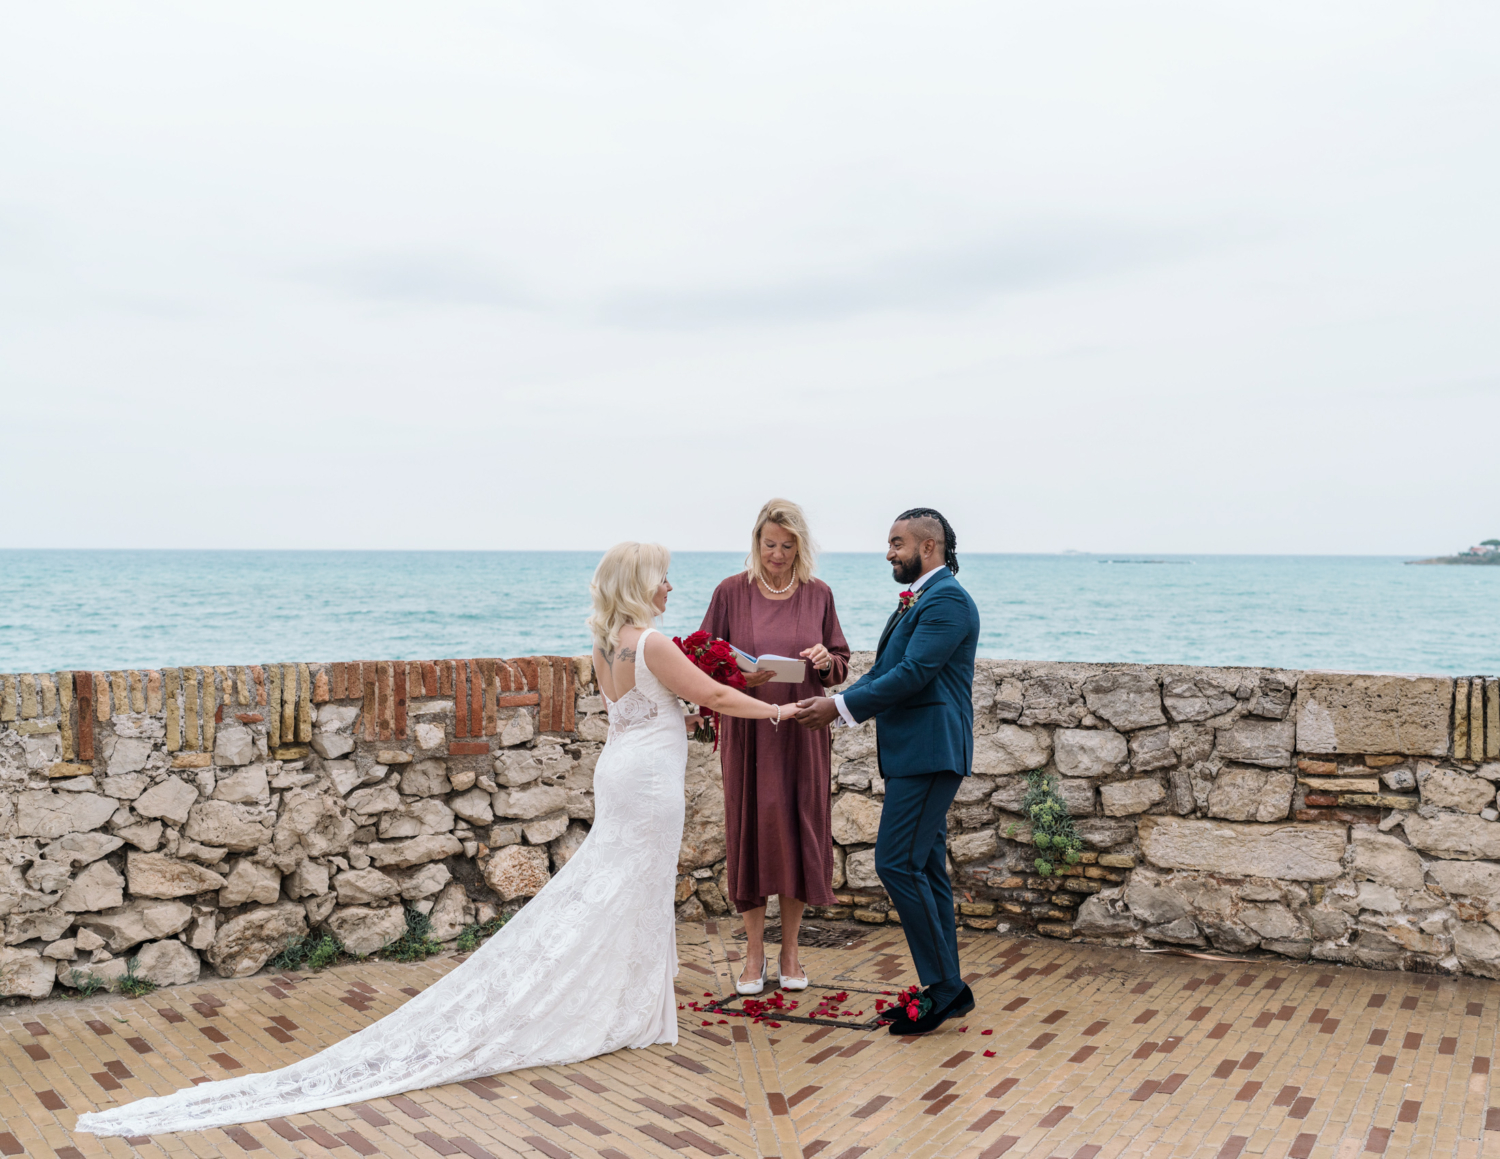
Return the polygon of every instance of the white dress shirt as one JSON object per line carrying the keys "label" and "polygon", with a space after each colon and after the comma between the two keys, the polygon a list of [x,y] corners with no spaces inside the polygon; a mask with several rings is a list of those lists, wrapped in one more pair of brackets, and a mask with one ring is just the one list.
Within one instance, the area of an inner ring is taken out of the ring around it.
{"label": "white dress shirt", "polygon": [[[837,710],[844,726],[855,727],[857,723],[845,706],[843,694],[837,694],[833,698]],[[907,589],[914,594],[918,592],[926,581],[937,572],[946,568],[946,564],[940,564],[921,575],[918,580]]]}

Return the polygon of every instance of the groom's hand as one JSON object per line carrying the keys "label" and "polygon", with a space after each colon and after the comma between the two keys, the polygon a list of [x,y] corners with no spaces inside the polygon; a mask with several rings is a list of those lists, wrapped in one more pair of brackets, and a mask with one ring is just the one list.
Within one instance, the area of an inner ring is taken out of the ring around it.
{"label": "groom's hand", "polygon": [[831,697],[816,697],[799,701],[797,705],[798,709],[795,720],[806,728],[813,730],[827,728],[838,715],[837,708]]}

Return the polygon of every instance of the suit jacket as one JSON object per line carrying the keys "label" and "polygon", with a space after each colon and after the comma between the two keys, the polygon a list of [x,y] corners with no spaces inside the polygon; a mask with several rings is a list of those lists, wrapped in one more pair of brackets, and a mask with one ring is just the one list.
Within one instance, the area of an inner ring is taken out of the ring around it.
{"label": "suit jacket", "polygon": [[894,613],[881,638],[874,666],[843,693],[845,707],[858,722],[877,717],[877,761],[883,778],[951,770],[967,777],[972,771],[973,739],[972,685],[980,622],[977,606],[951,572],[938,573],[921,588],[916,604],[904,614]]}

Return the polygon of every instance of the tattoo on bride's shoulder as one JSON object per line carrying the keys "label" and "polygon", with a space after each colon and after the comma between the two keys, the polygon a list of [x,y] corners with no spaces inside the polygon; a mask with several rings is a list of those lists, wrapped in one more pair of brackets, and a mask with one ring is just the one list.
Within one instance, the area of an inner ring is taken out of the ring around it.
{"label": "tattoo on bride's shoulder", "polygon": [[619,656],[621,661],[635,662],[636,657],[636,652],[634,648],[625,648],[620,651]]}
{"label": "tattoo on bride's shoulder", "polygon": [[605,649],[601,647],[600,652],[607,664],[612,666],[615,658],[615,651],[612,649]]}

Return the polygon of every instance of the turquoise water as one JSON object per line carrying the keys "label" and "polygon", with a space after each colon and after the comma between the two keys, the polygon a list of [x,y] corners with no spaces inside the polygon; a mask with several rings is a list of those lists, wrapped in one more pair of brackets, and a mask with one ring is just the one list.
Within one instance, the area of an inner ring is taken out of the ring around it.
{"label": "turquoise water", "polygon": [[[600,553],[0,551],[0,672],[140,667],[275,660],[399,659],[585,652],[588,582]],[[1400,557],[1351,557],[963,555],[960,577],[978,603],[983,621],[980,655],[1006,658],[1250,665],[1463,674],[1500,672],[1500,568],[1404,566]],[[899,590],[879,555],[827,554],[819,574],[832,585],[846,634],[855,648],[872,648]],[[672,564],[674,591],[663,627],[677,635],[696,628],[715,583],[743,565],[734,553],[681,553]]]}

